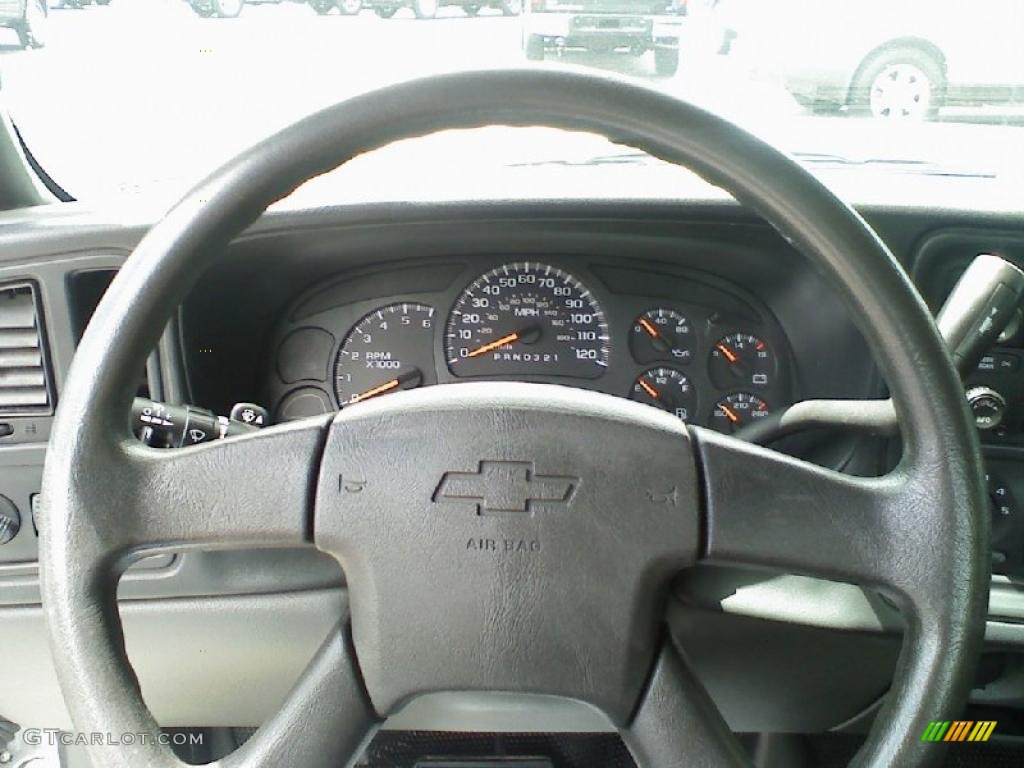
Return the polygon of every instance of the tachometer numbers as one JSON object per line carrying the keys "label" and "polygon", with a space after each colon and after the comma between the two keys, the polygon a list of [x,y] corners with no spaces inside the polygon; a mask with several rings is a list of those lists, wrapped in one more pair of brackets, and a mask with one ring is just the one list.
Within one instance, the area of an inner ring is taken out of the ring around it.
{"label": "tachometer numbers", "polygon": [[758,337],[745,333],[735,333],[722,338],[714,344],[710,354],[709,371],[712,381],[719,389],[731,389],[737,387],[750,387],[765,388],[774,384],[775,372],[775,356],[767,343]]}
{"label": "tachometer numbers", "polygon": [[436,383],[433,349],[435,309],[417,303],[397,303],[381,307],[364,316],[352,329],[344,340],[338,353],[335,366],[335,389],[339,404],[344,406],[403,389]]}
{"label": "tachometer numbers", "polygon": [[535,375],[597,378],[603,374],[609,359],[609,332],[604,314],[593,294],[573,276],[549,265],[524,262],[504,265],[483,274],[465,289],[453,308],[448,320],[445,336],[445,352],[450,371],[457,376]]}
{"label": "tachometer numbers", "polygon": [[637,317],[632,327],[630,337],[630,346],[633,357],[638,363],[643,364],[659,361],[670,361],[685,365],[693,359],[695,345],[693,329],[689,321],[677,311],[664,308],[654,308]]}
{"label": "tachometer numbers", "polygon": [[630,395],[631,399],[657,407],[675,415],[685,421],[691,420],[697,411],[697,394],[689,379],[681,372],[670,367],[656,367],[643,372],[634,383]]}
{"label": "tachometer numbers", "polygon": [[737,392],[724,397],[716,403],[712,413],[711,426],[722,433],[731,433],[752,422],[770,415],[770,410],[767,402],[753,394],[745,392]]}

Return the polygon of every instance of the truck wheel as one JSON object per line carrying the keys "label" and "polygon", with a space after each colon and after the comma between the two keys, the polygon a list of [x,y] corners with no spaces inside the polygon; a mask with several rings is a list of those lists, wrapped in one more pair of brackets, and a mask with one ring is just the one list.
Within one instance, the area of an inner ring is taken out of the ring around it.
{"label": "truck wheel", "polygon": [[539,35],[532,34],[527,36],[524,47],[525,56],[527,60],[536,61],[540,61],[544,59],[545,52],[544,39]]}
{"label": "truck wheel", "polygon": [[522,0],[501,0],[500,4],[500,8],[504,16],[516,16],[520,14],[522,10]]}
{"label": "truck wheel", "polygon": [[244,4],[244,0],[212,0],[212,8],[215,15],[224,18],[237,18],[242,11]]}
{"label": "truck wheel", "polygon": [[481,5],[474,3],[463,5],[463,9],[467,16],[474,17],[478,15],[481,9]]}
{"label": "truck wheel", "polygon": [[433,19],[436,15],[438,7],[438,0],[413,0],[412,7],[414,13],[417,19]]}
{"label": "truck wheel", "polygon": [[319,15],[327,15],[332,9],[336,7],[334,0],[309,0],[310,7]]}
{"label": "truck wheel", "polygon": [[106,6],[110,5],[111,1],[112,0],[96,0],[96,4],[100,6]]}
{"label": "truck wheel", "polygon": [[397,7],[391,6],[378,6],[374,7],[374,11],[378,17],[385,19],[389,19],[394,16],[397,10]]}
{"label": "truck wheel", "polygon": [[20,42],[23,48],[40,48],[45,46],[47,38],[48,16],[47,4],[46,0],[27,0],[23,18],[17,30]]}
{"label": "truck wheel", "polygon": [[337,6],[342,15],[358,15],[362,9],[362,0],[337,0]]}
{"label": "truck wheel", "polygon": [[655,50],[655,70],[657,75],[662,76],[672,76],[677,72],[679,61],[679,53],[678,49],[659,48]]}
{"label": "truck wheel", "polygon": [[936,117],[945,95],[945,79],[942,65],[935,58],[920,50],[906,48],[881,51],[868,57],[859,69],[854,79],[847,102],[851,110],[872,115],[879,118],[915,120],[931,119]]}

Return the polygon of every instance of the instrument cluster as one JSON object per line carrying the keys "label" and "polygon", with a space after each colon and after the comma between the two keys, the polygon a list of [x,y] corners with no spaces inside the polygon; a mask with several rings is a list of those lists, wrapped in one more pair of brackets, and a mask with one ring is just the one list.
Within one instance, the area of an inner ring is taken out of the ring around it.
{"label": "instrument cluster", "polygon": [[[397,267],[391,275],[378,273],[316,289],[300,299],[275,338],[275,363],[268,394],[279,420],[290,420],[347,407],[403,389],[473,380],[539,381],[599,390],[665,410],[683,420],[731,432],[789,402],[788,353],[784,335],[754,297],[706,275],[689,275],[661,265],[640,272],[571,262],[509,260],[484,268],[444,264],[437,269],[452,276],[442,290],[426,290],[418,271]],[[372,284],[374,295],[393,287],[394,293],[376,298],[360,295],[360,287]]]}

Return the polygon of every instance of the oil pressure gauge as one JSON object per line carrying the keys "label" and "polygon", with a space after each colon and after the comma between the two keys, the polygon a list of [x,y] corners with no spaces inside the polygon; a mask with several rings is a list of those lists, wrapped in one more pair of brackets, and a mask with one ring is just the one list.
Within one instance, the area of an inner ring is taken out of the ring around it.
{"label": "oil pressure gauge", "polygon": [[670,361],[681,364],[689,363],[693,357],[695,347],[693,328],[688,319],[674,309],[654,308],[641,315],[634,321],[630,336],[630,348],[634,358],[640,365],[657,361]]}

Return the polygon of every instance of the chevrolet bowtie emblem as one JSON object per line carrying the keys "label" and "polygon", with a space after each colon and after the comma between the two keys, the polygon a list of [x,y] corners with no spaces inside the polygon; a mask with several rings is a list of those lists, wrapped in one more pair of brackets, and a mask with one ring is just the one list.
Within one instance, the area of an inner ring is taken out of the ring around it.
{"label": "chevrolet bowtie emblem", "polygon": [[480,461],[476,472],[448,472],[444,474],[432,498],[435,503],[446,502],[465,502],[474,503],[478,515],[509,512],[533,512],[536,505],[562,506],[568,503],[579,484],[579,478],[571,476],[536,474],[533,462],[493,461]]}

